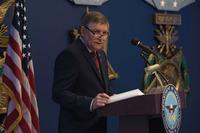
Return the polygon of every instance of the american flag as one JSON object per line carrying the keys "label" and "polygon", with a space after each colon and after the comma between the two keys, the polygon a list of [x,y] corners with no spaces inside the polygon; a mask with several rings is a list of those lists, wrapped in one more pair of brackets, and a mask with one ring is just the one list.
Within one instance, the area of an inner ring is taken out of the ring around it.
{"label": "american flag", "polygon": [[28,35],[27,30],[27,20],[26,13],[25,0],[16,0],[14,14],[12,24],[10,28],[9,41],[4,68],[3,79],[4,84],[8,87],[8,93],[10,97],[8,105],[8,110],[5,122],[6,133],[40,133],[39,120],[38,108],[37,106],[36,91],[33,65],[31,51],[31,46]]}

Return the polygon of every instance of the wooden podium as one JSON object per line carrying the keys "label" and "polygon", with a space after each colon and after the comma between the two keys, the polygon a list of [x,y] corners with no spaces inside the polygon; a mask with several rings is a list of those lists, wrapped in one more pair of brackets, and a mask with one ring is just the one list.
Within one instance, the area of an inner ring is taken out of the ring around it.
{"label": "wooden podium", "polygon": [[[119,133],[165,133],[165,131],[162,120],[161,111],[162,94],[148,94],[150,95],[146,95],[135,97],[128,99],[116,102],[109,104],[105,107],[98,109],[97,112],[98,117],[105,116],[115,116],[119,117]],[[179,94],[181,102],[181,108],[185,108],[186,106],[186,101],[184,92],[179,92]]]}

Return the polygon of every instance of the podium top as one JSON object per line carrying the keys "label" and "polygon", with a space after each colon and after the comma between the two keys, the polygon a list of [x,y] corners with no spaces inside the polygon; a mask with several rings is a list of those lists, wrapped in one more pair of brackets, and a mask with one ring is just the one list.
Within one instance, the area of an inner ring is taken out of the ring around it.
{"label": "podium top", "polygon": [[[150,95],[145,95],[139,96],[124,100],[116,102],[109,104],[104,107],[98,109],[97,111],[97,115],[98,117],[105,116],[115,116],[134,115],[160,115],[161,113],[161,106],[162,94],[148,94]],[[186,98],[184,92],[179,92],[179,94],[181,102],[181,108],[185,108],[186,106]]]}

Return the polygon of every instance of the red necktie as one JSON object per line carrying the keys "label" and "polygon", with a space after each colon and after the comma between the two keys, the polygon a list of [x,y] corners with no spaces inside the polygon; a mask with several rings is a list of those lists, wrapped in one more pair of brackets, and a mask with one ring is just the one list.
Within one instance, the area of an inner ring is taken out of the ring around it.
{"label": "red necktie", "polygon": [[99,60],[97,56],[96,52],[92,51],[94,52],[91,52],[92,57],[95,63],[96,67],[99,72],[100,69],[100,65]]}
{"label": "red necktie", "polygon": [[100,62],[96,52],[92,51],[94,52],[91,52],[92,57],[94,61],[96,67],[99,75],[99,77],[102,81],[102,77],[100,69]]}

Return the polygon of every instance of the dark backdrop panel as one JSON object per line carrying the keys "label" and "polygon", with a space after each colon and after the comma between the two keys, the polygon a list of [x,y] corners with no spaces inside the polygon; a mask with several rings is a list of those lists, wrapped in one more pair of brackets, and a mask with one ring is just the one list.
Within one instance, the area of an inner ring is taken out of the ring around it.
{"label": "dark backdrop panel", "polygon": [[[68,45],[68,38],[67,31],[75,27],[79,27],[79,21],[81,16],[85,10],[85,6],[76,6],[65,0],[27,0],[28,22],[32,45],[33,59],[35,67],[35,73],[37,85],[38,102],[40,114],[41,130],[42,133],[56,133],[57,131],[59,106],[52,101],[51,96],[51,89],[52,85],[54,61],[58,53]],[[137,37],[146,44],[151,45],[155,44],[153,37],[154,35],[154,27],[152,23],[152,15],[157,11],[142,0],[111,0],[100,7],[91,7],[92,10],[98,10],[103,12],[109,18],[111,27],[111,34],[109,44],[109,52],[108,57],[113,66],[120,76],[119,80],[113,82],[112,87],[115,92],[121,92],[136,88],[142,89],[144,62],[140,56],[140,51],[135,47],[130,45],[130,41],[133,37]],[[187,109],[184,110],[183,115],[183,120],[181,128],[181,133],[198,133],[198,126],[200,122],[199,118],[200,106],[199,98],[200,88],[199,90],[200,60],[199,52],[200,44],[199,40],[200,34],[200,14],[199,16],[200,8],[200,3],[199,1],[183,9],[178,13],[182,15],[182,25],[178,28],[180,37],[178,42],[178,46],[182,46],[184,50],[184,53],[188,63],[192,90],[187,99]],[[117,119],[113,118],[109,120],[109,132],[117,133],[116,132]]]}

